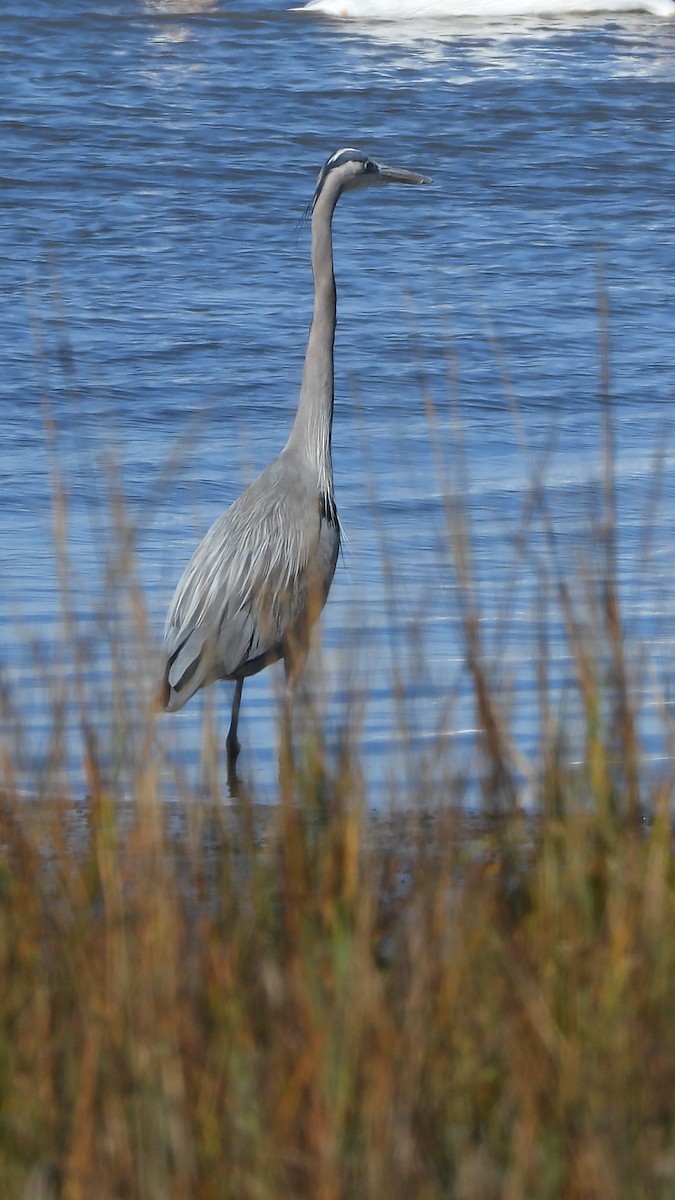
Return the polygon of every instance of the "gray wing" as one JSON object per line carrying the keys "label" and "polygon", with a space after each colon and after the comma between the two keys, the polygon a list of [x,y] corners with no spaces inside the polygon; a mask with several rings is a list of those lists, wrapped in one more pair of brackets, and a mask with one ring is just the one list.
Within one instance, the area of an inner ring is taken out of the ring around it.
{"label": "gray wing", "polygon": [[[234,678],[250,674],[282,656],[284,642],[307,618],[309,592],[317,587],[322,594],[311,619],[318,615],[330,587],[339,548],[339,525],[327,516],[310,471],[282,453],[212,526],[196,550],[179,583],[169,609],[164,636],[164,706],[172,712],[181,707],[201,686],[219,678]],[[330,512],[336,512],[331,499]]]}

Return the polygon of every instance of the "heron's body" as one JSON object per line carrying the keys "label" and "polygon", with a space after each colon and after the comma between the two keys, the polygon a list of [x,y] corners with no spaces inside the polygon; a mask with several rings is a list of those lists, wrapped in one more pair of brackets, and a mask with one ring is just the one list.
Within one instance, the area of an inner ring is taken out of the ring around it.
{"label": "heron's body", "polygon": [[211,527],[185,570],[172,604],[164,637],[167,660],[165,706],[170,712],[181,708],[200,687],[217,679],[243,679],[285,656],[301,655],[306,641],[308,609],[314,604],[318,616],[332,582],[340,545],[339,525],[332,493],[321,496],[318,474],[286,448]]}
{"label": "heron's body", "polygon": [[227,746],[230,765],[237,759],[238,747],[236,732],[243,680],[278,659],[284,659],[289,693],[306,660],[310,630],[327,599],[339,552],[340,531],[333,489],[331,441],[334,396],[333,349],[336,320],[336,294],[332,255],[332,215],[341,192],[361,184],[381,182],[423,183],[428,181],[415,173],[378,165],[357,150],[343,150],[332,155],[320,173],[312,205],[312,265],[314,281],[314,305],[297,414],[288,442],[280,454],[213,525],[198,546],[177,587],[167,618],[164,642],[163,706],[170,711],[178,711],[199,688],[218,679],[237,681]]}

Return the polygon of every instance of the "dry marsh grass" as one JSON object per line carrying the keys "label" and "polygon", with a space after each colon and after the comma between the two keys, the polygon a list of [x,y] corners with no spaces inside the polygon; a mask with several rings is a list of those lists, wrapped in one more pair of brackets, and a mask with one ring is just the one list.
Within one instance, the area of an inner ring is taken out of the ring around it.
{"label": "dry marsh grass", "polygon": [[9,1197],[304,1197],[611,1197],[672,1196],[675,1183],[673,1097],[675,1086],[675,894],[669,788],[655,794],[653,820],[635,826],[601,806],[579,805],[574,781],[549,777],[557,802],[539,817],[473,818],[449,810],[368,818],[346,771],[321,777],[321,804],[312,778],[290,790],[255,829],[244,806],[239,814],[205,802],[177,827],[146,777],[126,813],[105,794],[92,795],[77,814],[66,799],[25,814],[26,801],[4,793],[0,810],[0,1096],[0,1194]]}

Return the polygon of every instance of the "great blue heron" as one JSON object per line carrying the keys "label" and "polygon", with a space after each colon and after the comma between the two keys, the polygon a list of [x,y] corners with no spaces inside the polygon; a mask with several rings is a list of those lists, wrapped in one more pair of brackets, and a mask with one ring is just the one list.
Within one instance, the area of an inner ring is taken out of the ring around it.
{"label": "great blue heron", "polygon": [[311,204],[314,305],[297,412],[287,445],[221,517],[217,519],[198,546],[179,583],[170,606],[164,634],[163,706],[170,711],[179,710],[200,687],[220,679],[236,681],[227,746],[228,769],[233,770],[238,753],[237,727],[244,679],[281,658],[285,661],[287,702],[307,657],[309,631],[325,603],[334,573],[340,545],[340,528],[334,496],[331,445],[334,393],[333,347],[336,324],[336,295],[332,249],[332,216],[341,193],[364,185],[383,183],[422,184],[430,181],[418,173],[380,164],[356,149],[342,149],[330,157],[320,172]]}

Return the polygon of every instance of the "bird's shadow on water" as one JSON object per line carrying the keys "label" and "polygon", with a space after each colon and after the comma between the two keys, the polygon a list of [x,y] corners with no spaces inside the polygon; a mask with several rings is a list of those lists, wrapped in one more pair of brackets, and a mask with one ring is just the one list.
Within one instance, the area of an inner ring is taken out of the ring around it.
{"label": "bird's shadow on water", "polygon": [[237,771],[236,764],[228,766],[226,778],[229,797],[239,828],[244,845],[251,848],[255,845],[258,837],[256,815],[256,809],[253,792]]}

